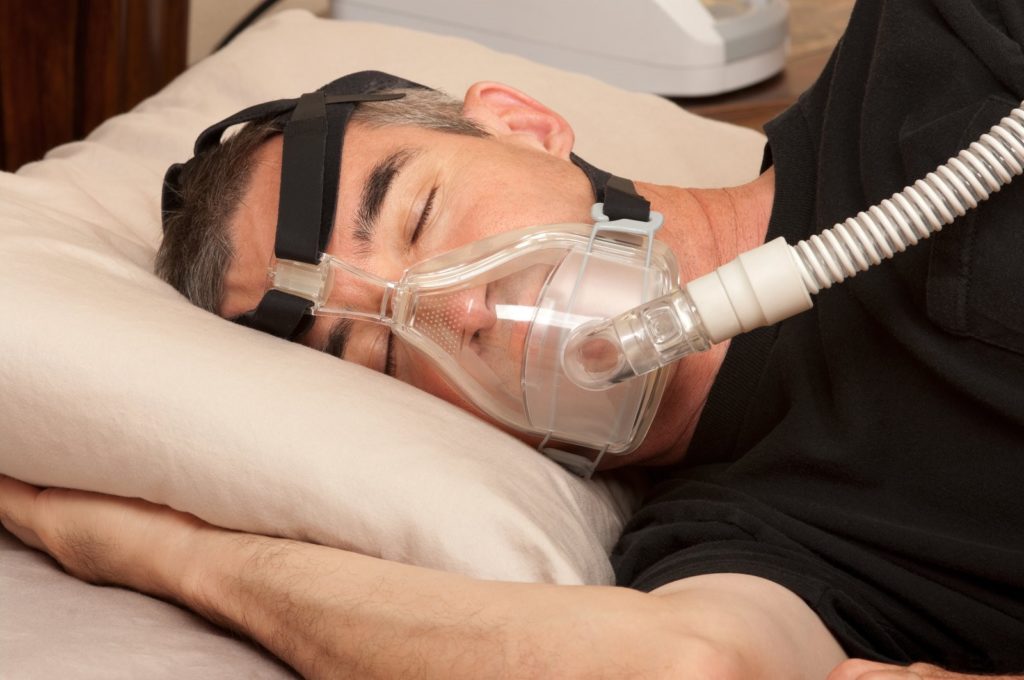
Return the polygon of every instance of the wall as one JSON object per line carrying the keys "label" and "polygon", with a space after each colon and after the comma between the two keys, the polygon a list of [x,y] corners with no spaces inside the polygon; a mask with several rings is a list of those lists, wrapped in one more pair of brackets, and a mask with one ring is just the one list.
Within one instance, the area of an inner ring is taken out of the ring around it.
{"label": "wall", "polygon": [[[259,4],[260,0],[190,0],[189,12],[188,55],[187,59],[189,66],[207,56],[220,41],[245,15]],[[283,10],[300,8],[309,10],[321,16],[329,16],[330,0],[281,0],[261,18]]]}

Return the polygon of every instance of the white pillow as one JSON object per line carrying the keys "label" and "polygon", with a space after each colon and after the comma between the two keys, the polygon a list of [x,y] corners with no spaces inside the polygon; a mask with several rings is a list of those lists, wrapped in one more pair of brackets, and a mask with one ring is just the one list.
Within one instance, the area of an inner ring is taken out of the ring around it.
{"label": "white pillow", "polygon": [[606,555],[634,498],[620,481],[582,482],[523,445],[446,404],[395,381],[307,349],[229,324],[193,307],[150,273],[160,234],[158,189],[167,164],[187,158],[199,130],[246,105],[308,91],[348,72],[376,67],[459,95],[478,78],[503,81],[525,90],[564,114],[577,129],[579,153],[619,174],[673,184],[726,185],[747,181],[757,172],[763,138],[755,133],[696,118],[651,95],[629,94],[586,77],[569,74],[457,40],[375,25],[321,20],[302,12],[285,12],[252,28],[226,49],[201,62],[132,112],[107,121],[85,141],[57,148],[41,161],[0,179],[0,472],[37,484],[65,486],[143,498],[173,506],[225,527],[301,539],[486,578],[587,583],[611,582]]}

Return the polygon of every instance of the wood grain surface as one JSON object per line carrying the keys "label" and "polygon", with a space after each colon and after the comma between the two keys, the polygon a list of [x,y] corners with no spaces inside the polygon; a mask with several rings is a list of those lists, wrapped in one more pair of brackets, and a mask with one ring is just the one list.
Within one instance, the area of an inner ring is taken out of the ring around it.
{"label": "wood grain surface", "polygon": [[85,136],[103,120],[128,109],[163,86],[184,69],[186,54],[188,0],[0,0],[0,169],[11,170],[40,157],[51,147]]}

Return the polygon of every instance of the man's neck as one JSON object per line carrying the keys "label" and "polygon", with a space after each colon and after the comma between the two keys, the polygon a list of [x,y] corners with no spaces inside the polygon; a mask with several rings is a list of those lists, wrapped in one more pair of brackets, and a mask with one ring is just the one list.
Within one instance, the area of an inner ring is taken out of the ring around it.
{"label": "man's neck", "polygon": [[740,254],[763,243],[770,217],[774,190],[774,171],[770,170],[754,180],[742,186],[722,189],[688,189],[639,183],[637,190],[652,203],[652,209],[660,211],[665,217],[665,224],[658,237],[671,247],[679,261],[683,283],[698,277],[731,260]]}
{"label": "man's neck", "polygon": [[[764,241],[770,217],[774,192],[774,172],[770,170],[751,183],[738,187],[723,189],[687,189],[638,183],[637,188],[666,219],[658,237],[670,247],[679,261],[681,285],[711,271]],[[721,366],[729,343],[723,342],[706,352],[688,357],[675,365],[657,417],[647,438],[639,450],[625,459],[609,461],[613,464],[634,461],[652,464],[665,464],[679,460],[688,448],[712,384]]]}

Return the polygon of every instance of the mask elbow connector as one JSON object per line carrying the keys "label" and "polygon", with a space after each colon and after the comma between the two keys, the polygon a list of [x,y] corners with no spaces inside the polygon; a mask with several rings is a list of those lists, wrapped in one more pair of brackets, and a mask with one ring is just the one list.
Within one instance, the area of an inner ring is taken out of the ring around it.
{"label": "mask elbow connector", "polygon": [[582,388],[598,390],[650,372],[690,354],[708,349],[712,345],[685,288],[675,291],[630,310],[614,318],[585,324],[574,330],[567,341],[563,355],[564,368],[569,378]]}
{"label": "mask elbow connector", "polygon": [[780,238],[741,255],[732,261],[676,290],[612,318],[582,325],[570,335],[562,354],[565,373],[580,387],[597,390],[652,371],[742,333],[783,320],[812,306],[809,291],[793,249]]}

